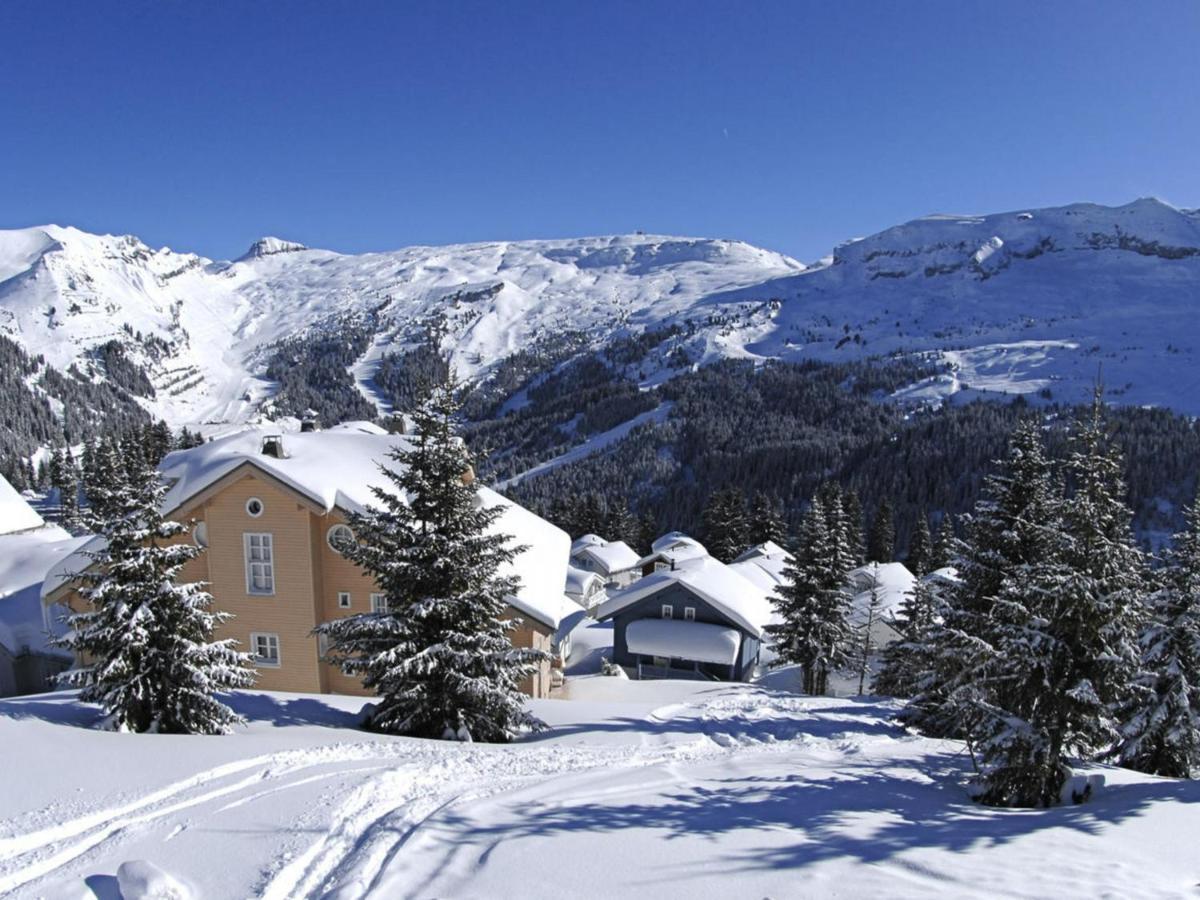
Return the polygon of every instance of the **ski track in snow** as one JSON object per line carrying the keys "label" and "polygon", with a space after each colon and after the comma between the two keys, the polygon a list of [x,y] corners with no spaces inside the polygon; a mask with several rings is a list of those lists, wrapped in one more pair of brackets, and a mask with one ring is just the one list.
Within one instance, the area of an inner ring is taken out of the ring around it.
{"label": "ski track in snow", "polygon": [[[430,817],[462,800],[484,798],[537,782],[587,771],[662,766],[677,762],[715,759],[741,752],[810,745],[815,739],[805,731],[805,721],[832,718],[818,710],[797,719],[807,709],[799,699],[721,696],[701,705],[672,704],[654,712],[648,721],[660,724],[696,717],[684,737],[653,747],[643,735],[638,746],[532,745],[449,745],[428,741],[367,742],[279,752],[218,766],[114,806],[25,833],[12,833],[0,840],[0,896],[35,890],[38,879],[68,874],[98,848],[158,831],[166,842],[193,825],[196,817],[224,815],[265,796],[341,781],[329,788],[336,803],[329,818],[326,803],[310,803],[309,824],[319,836],[305,847],[282,855],[283,862],[255,890],[262,898],[335,897],[344,900],[368,895],[400,861],[405,845]],[[724,720],[732,716],[762,724],[752,733],[727,731]],[[432,874],[438,870],[425,858],[418,867]],[[833,734],[832,744],[845,743]]]}

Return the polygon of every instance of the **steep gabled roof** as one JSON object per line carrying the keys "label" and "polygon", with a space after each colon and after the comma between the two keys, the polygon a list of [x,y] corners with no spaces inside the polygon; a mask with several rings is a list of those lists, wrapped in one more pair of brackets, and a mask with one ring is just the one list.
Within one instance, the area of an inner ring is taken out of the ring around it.
{"label": "steep gabled roof", "polygon": [[772,614],[772,607],[765,591],[730,567],[709,556],[704,556],[680,562],[675,569],[653,573],[616,592],[597,609],[596,617],[599,621],[610,618],[636,602],[677,584],[682,585],[714,607],[755,637],[760,637]]}
{"label": "steep gabled roof", "polygon": [[638,555],[624,541],[614,541],[598,545],[594,544],[583,547],[573,556],[588,556],[599,563],[604,572],[609,574],[627,570],[637,566],[640,561]]}

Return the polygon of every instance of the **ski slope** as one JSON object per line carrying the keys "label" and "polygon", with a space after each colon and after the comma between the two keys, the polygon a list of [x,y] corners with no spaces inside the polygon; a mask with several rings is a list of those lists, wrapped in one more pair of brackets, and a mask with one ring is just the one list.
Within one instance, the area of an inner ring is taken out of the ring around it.
{"label": "ski slope", "polygon": [[552,729],[519,745],[489,746],[382,737],[352,730],[361,699],[243,692],[232,701],[252,722],[229,737],[117,735],[90,729],[98,713],[63,694],[0,701],[0,761],[7,776],[0,785],[0,895],[28,897],[112,896],[121,863],[146,860],[202,897],[608,897],[649,891],[664,897],[792,896],[1003,897],[1184,896],[1200,881],[1193,833],[1200,785],[1102,768],[1110,786],[1088,805],[1041,811],[991,810],[970,803],[960,785],[968,764],[961,745],[907,735],[888,721],[889,702],[800,697],[763,686],[680,682],[636,682],[598,676],[573,679],[571,699],[533,701]]}

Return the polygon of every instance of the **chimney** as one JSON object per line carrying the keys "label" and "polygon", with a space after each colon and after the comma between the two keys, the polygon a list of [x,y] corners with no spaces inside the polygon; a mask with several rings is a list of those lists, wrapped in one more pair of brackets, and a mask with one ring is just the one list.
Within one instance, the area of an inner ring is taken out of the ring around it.
{"label": "chimney", "polygon": [[262,442],[261,453],[262,455],[280,459],[285,458],[283,442],[283,438],[281,434],[272,434],[264,437]]}
{"label": "chimney", "polygon": [[311,409],[307,409],[303,415],[300,422],[300,433],[307,433],[315,432],[319,430],[319,418],[317,413]]}

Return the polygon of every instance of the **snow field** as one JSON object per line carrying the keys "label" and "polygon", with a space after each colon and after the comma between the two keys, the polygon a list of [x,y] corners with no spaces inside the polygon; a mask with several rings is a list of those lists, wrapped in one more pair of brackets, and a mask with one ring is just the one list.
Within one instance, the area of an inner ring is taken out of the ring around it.
{"label": "snow field", "polygon": [[200,896],[313,897],[609,897],[650,890],[665,897],[792,896],[986,897],[1185,896],[1200,879],[1200,859],[1193,850],[1200,786],[1099,766],[1110,786],[1091,804],[1045,811],[994,810],[975,806],[961,786],[968,764],[960,744],[906,735],[887,719],[890,702],[802,697],[756,686],[682,682],[634,682],[596,676],[571,679],[573,699],[532,702],[551,730],[514,746],[456,744],[370,735],[349,729],[363,701],[350,698],[241,693],[232,698],[251,723],[231,736],[209,738],[111,734],[88,728],[96,712],[63,694],[0,702],[0,764],[25,775],[0,787],[0,892],[10,897],[89,896],[126,861],[146,860]]}

